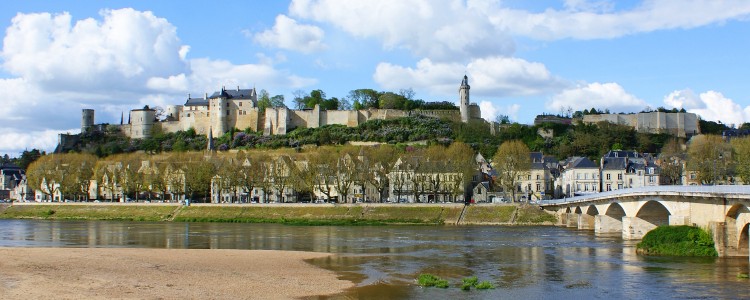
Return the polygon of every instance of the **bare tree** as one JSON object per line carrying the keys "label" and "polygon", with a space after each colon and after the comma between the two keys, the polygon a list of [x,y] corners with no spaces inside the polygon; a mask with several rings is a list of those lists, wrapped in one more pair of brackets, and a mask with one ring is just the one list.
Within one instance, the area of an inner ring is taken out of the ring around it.
{"label": "bare tree", "polygon": [[506,194],[510,191],[514,202],[516,199],[516,187],[520,177],[529,174],[531,167],[530,150],[521,140],[513,140],[507,141],[500,145],[494,157],[492,163],[498,174],[501,186]]}

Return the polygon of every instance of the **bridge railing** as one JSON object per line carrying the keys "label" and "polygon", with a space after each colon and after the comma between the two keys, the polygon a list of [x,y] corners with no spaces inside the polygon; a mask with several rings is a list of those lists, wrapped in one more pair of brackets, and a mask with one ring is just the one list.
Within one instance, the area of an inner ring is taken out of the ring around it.
{"label": "bridge railing", "polygon": [[631,188],[621,189],[572,197],[560,199],[544,200],[540,201],[538,205],[546,206],[589,201],[594,200],[616,198],[617,196],[644,195],[666,193],[703,193],[714,194],[737,195],[750,195],[750,185],[707,185],[705,186],[654,186]]}

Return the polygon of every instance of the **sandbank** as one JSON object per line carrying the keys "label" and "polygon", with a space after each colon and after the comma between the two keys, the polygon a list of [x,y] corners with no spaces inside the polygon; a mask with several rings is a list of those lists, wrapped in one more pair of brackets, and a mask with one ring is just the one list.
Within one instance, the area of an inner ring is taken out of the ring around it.
{"label": "sandbank", "polygon": [[352,282],[338,279],[334,272],[313,266],[303,260],[330,256],[326,253],[256,250],[180,249],[84,248],[0,248],[0,298],[5,299],[223,299],[293,299],[308,296],[335,294],[353,286]]}

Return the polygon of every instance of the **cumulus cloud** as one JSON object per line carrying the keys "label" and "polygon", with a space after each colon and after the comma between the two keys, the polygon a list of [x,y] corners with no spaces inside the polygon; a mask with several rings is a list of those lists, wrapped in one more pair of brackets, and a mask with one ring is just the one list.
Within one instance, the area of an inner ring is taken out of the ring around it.
{"label": "cumulus cloud", "polygon": [[67,13],[53,15],[49,13],[19,14],[12,19],[11,26],[7,28],[2,53],[4,69],[16,76],[22,77],[49,91],[63,90],[110,95],[119,92],[130,92],[142,86],[149,77],[159,77],[186,72],[188,65],[181,58],[187,50],[181,45],[176,33],[176,28],[165,19],[156,17],[150,12],[142,12],[127,8],[118,10],[101,10],[101,21],[90,18],[72,23],[72,16]]}
{"label": "cumulus cloud", "polygon": [[510,120],[518,120],[518,113],[521,107],[519,104],[501,105],[497,105],[493,102],[489,101],[481,101],[479,104],[482,114],[482,118],[489,121],[494,121],[498,115],[504,115],[508,116]]}
{"label": "cumulus cloud", "polygon": [[412,87],[418,89],[425,89],[444,94],[454,94],[460,81],[460,74],[466,73],[469,77],[472,95],[492,97],[527,96],[540,94],[561,89],[567,85],[565,81],[551,74],[542,63],[529,62],[519,58],[491,57],[490,58],[473,60],[467,64],[434,62],[429,59],[423,59],[418,62],[415,68],[400,66],[388,63],[381,63],[377,66],[374,76],[375,81],[384,88],[393,89]]}
{"label": "cumulus cloud", "polygon": [[[53,14],[49,13],[17,14],[6,29],[0,56],[3,70],[13,78],[0,79],[0,88],[4,93],[0,113],[0,127],[7,133],[0,136],[0,145],[14,144],[22,149],[42,145],[17,136],[27,131],[36,138],[64,129],[79,127],[81,108],[94,108],[97,112],[97,122],[119,123],[121,112],[147,104],[154,105],[174,104],[182,101],[188,92],[211,92],[224,85],[279,87],[301,87],[314,83],[314,79],[297,76],[287,71],[277,69],[272,60],[262,59],[256,64],[234,64],[228,61],[187,57],[190,47],[181,43],[174,25],[150,12],[126,8],[115,10],[101,10],[100,19],[88,18],[75,21],[69,13]],[[44,147],[49,151],[52,147]]]}
{"label": "cumulus cloud", "polygon": [[683,1],[675,0],[644,1],[632,9],[627,10],[613,11],[613,6],[606,2],[568,1],[564,10],[547,9],[539,13],[506,8],[496,8],[489,16],[490,22],[498,28],[519,35],[542,40],[553,40],[570,38],[583,39],[613,38],[636,33],[670,29],[688,29],[738,19],[747,18],[750,14],[750,2],[743,0],[728,0],[724,1],[702,0]]}
{"label": "cumulus cloud", "polygon": [[618,83],[591,83],[583,86],[567,89],[555,95],[546,104],[546,108],[553,111],[559,111],[570,107],[574,110],[581,110],[593,108],[600,109],[608,109],[613,112],[632,112],[641,111],[649,105],[643,100],[633,95],[628,93]]}
{"label": "cumulus cloud", "polygon": [[744,108],[733,100],[724,96],[721,92],[709,91],[696,95],[692,90],[686,89],[675,91],[664,97],[664,103],[669,106],[677,108],[684,108],[689,112],[699,115],[702,119],[707,120],[721,122],[725,124],[733,124],[738,126],[743,123],[750,121],[750,105]]}
{"label": "cumulus cloud", "polygon": [[316,51],[325,49],[326,47],[323,42],[324,32],[321,28],[311,25],[306,25],[298,24],[296,20],[290,18],[284,15],[277,15],[274,27],[254,35],[254,40],[262,45],[269,47],[274,47],[306,53],[310,53]]}
{"label": "cumulus cloud", "polygon": [[446,0],[424,1],[420,0],[386,1],[295,0],[289,5],[290,15],[330,24],[356,37],[363,38],[374,38],[382,42],[384,49],[406,49],[419,56],[441,61],[492,55],[506,55],[514,52],[514,44],[511,38],[501,30],[497,30],[490,22],[486,3],[482,1],[460,1]]}
{"label": "cumulus cloud", "polygon": [[80,129],[58,130],[53,130],[34,131],[26,131],[22,132],[18,131],[7,131],[0,132],[0,154],[8,154],[12,156],[19,156],[24,150],[39,149],[50,151],[56,147],[59,133],[77,133]]}
{"label": "cumulus cloud", "polygon": [[477,57],[512,54],[514,50],[514,43],[510,36],[523,36],[541,40],[613,38],[631,34],[669,29],[688,29],[748,17],[750,13],[750,2],[743,0],[694,0],[688,1],[670,0],[660,1],[646,0],[632,8],[616,10],[616,2],[604,1],[567,0],[562,9],[549,8],[537,13],[508,7],[503,1],[465,1],[443,0],[428,1],[418,0],[387,1],[325,0],[293,0],[289,8],[291,15],[333,25],[356,37],[379,39],[386,49],[404,48],[419,56],[437,60],[455,60],[464,56]]}

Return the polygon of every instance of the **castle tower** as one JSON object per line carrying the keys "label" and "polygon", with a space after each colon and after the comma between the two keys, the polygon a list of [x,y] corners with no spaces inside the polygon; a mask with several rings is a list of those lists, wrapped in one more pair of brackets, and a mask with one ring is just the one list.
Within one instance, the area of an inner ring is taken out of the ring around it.
{"label": "castle tower", "polygon": [[83,109],[82,111],[81,128],[81,132],[83,133],[89,131],[92,127],[93,129],[94,121],[94,117],[95,111],[92,109]]}
{"label": "castle tower", "polygon": [[229,109],[227,106],[227,97],[225,94],[225,89],[223,86],[221,92],[215,99],[210,99],[214,102],[216,110],[214,110],[215,116],[212,121],[211,127],[215,128],[214,132],[216,136],[220,136],[224,134],[227,130],[226,126],[227,122],[227,116]]}
{"label": "castle tower", "polygon": [[461,122],[466,123],[468,122],[470,113],[469,108],[470,99],[469,94],[470,87],[468,83],[468,77],[465,75],[462,81],[461,85],[459,89],[459,105],[461,118]]}

